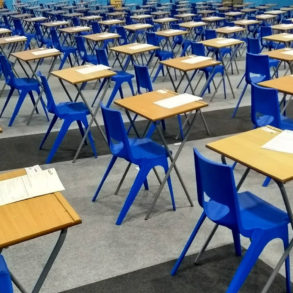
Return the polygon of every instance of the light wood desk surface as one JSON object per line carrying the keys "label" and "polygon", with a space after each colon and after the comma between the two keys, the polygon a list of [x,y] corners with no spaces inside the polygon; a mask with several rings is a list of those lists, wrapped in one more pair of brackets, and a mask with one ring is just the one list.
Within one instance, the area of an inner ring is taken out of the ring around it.
{"label": "light wood desk surface", "polygon": [[240,26],[227,26],[225,27],[221,27],[216,29],[216,32],[224,35],[227,35],[235,33],[244,32],[245,30],[246,29]]}
{"label": "light wood desk surface", "polygon": [[248,27],[246,26],[258,24],[261,22],[257,20],[253,20],[243,19],[242,20],[238,20],[234,21],[235,26],[236,25],[243,26]]}
{"label": "light wood desk surface", "polygon": [[216,38],[208,40],[202,41],[201,42],[202,44],[206,46],[215,48],[219,49],[222,48],[235,46],[244,43],[243,41],[237,39],[229,38]]}
{"label": "light wood desk surface", "polygon": [[286,76],[285,76],[277,78],[262,82],[258,83],[258,85],[271,88],[274,88],[281,92],[288,94],[293,95],[293,76],[289,75],[288,75]]}
{"label": "light wood desk surface", "polygon": [[149,14],[139,14],[141,15],[137,15],[131,16],[132,19],[137,20],[141,20],[145,19],[150,18],[153,16]]}
{"label": "light wood desk surface", "polygon": [[91,41],[98,42],[110,39],[116,39],[120,37],[120,35],[116,33],[112,33],[104,32],[103,33],[99,33],[87,35],[83,36],[87,39]]}
{"label": "light wood desk surface", "polygon": [[86,16],[80,17],[80,20],[84,21],[88,21],[99,20],[102,18],[100,15],[88,15],[90,16]]}
{"label": "light wood desk surface", "polygon": [[84,14],[80,13],[72,12],[74,13],[69,13],[63,14],[63,17],[68,18],[79,17],[84,16],[82,15]]}
{"label": "light wood desk surface", "polygon": [[[128,44],[119,46],[112,47],[109,49],[115,52],[130,55],[132,55],[144,53],[150,51],[159,49],[160,47],[149,44],[131,43],[132,44]],[[140,46],[140,45],[145,47],[137,48],[136,50],[136,46]]]}
{"label": "light wood desk surface", "polygon": [[156,35],[166,37],[172,37],[176,36],[183,35],[187,34],[188,32],[184,30],[174,29],[167,29],[169,30],[164,30],[155,32]]}
{"label": "light wood desk surface", "polygon": [[[34,60],[38,60],[38,59],[54,57],[61,55],[61,53],[60,51],[56,49],[38,48],[36,49],[34,49],[17,52],[12,53],[11,55],[21,60],[26,62]],[[42,54],[33,54],[36,53],[40,53],[43,51],[45,52]],[[48,51],[48,52],[45,51],[49,50]]]}
{"label": "light wood desk surface", "polygon": [[0,35],[4,35],[5,34],[10,35],[11,34],[11,30],[4,28],[0,28]]}
{"label": "light wood desk surface", "polygon": [[76,34],[81,32],[90,31],[91,29],[90,27],[86,26],[75,26],[71,27],[61,28],[58,30],[64,33],[71,34]]}
{"label": "light wood desk surface", "polygon": [[24,36],[16,35],[13,36],[5,37],[0,38],[0,46],[5,45],[12,43],[17,43],[24,42],[28,39]]}
{"label": "light wood desk surface", "polygon": [[281,33],[279,34],[275,34],[268,36],[263,37],[264,41],[265,40],[280,42],[285,43],[292,42],[293,40],[293,34],[285,33]]}
{"label": "light wood desk surface", "polygon": [[267,14],[263,14],[259,15],[256,15],[256,19],[263,20],[267,20],[276,18],[277,15]]}
{"label": "light wood desk surface", "polygon": [[124,28],[131,31],[135,31],[139,30],[146,29],[153,27],[151,24],[147,24],[139,23],[137,24],[125,25]]}
{"label": "light wood desk surface", "polygon": [[179,26],[185,28],[189,29],[199,27],[208,25],[205,22],[201,21],[190,21],[188,22],[184,22],[179,24]]}
{"label": "light wood desk surface", "polygon": [[[283,61],[288,62],[292,62],[293,60],[293,48],[284,48],[275,50],[269,51],[267,51],[262,53],[263,55],[267,55],[271,58],[272,58]],[[286,54],[286,52],[289,53],[291,54]]]}
{"label": "light wood desk surface", "polygon": [[293,24],[276,24],[278,25],[273,25],[271,26],[273,30],[285,31],[285,32],[289,30],[293,30]]}
{"label": "light wood desk surface", "polygon": [[224,17],[212,16],[208,16],[210,17],[206,17],[202,18],[202,21],[207,22],[211,22],[209,23],[220,21],[225,19]]}
{"label": "light wood desk surface", "polygon": [[72,84],[77,84],[103,78],[107,78],[112,76],[116,74],[115,72],[107,69],[105,70],[97,71],[86,74],[85,74],[78,72],[78,70],[84,68],[89,67],[95,65],[82,65],[84,66],[80,66],[69,68],[63,69],[55,71],[52,71],[51,74],[58,78],[66,81]]}
{"label": "light wood desk surface", "polygon": [[118,19],[117,19],[113,19],[109,20],[99,21],[99,24],[104,25],[111,25],[122,24],[126,21]]}
{"label": "light wood desk surface", "polygon": [[183,14],[178,14],[174,15],[176,19],[177,18],[183,19],[186,18],[191,18],[195,16],[195,14],[193,13],[181,13]]}
{"label": "light wood desk surface", "polygon": [[195,55],[189,55],[191,56],[186,56],[168,59],[168,60],[161,61],[159,62],[169,67],[180,70],[186,72],[203,68],[210,66],[215,66],[221,64],[221,62],[213,59],[211,58],[207,60],[199,62],[193,63],[186,63],[181,61],[196,57]]}
{"label": "light wood desk surface", "polygon": [[41,16],[37,17],[29,18],[25,18],[24,21],[26,22],[35,22],[46,21],[48,18]]}
{"label": "light wood desk surface", "polygon": [[[79,216],[59,191],[54,193],[32,198],[25,200],[5,205],[0,206],[0,248],[6,247],[31,239],[57,231],[61,230],[74,225],[80,224],[81,220]],[[24,175],[26,174],[25,169],[21,169],[5,173],[0,174],[0,180],[4,180]]]}
{"label": "light wood desk surface", "polygon": [[161,24],[177,21],[177,19],[175,18],[167,17],[163,17],[165,18],[160,18],[152,20],[156,23],[160,23]]}
{"label": "light wood desk surface", "polygon": [[65,26],[69,25],[69,21],[50,21],[52,22],[41,23],[42,26],[49,28],[54,27]]}
{"label": "light wood desk surface", "polygon": [[21,14],[15,14],[11,15],[11,18],[15,19],[19,19],[30,18],[34,15],[26,13],[25,13]]}
{"label": "light wood desk surface", "polygon": [[234,17],[243,15],[243,13],[241,12],[233,11],[229,11],[231,12],[226,12],[225,15],[227,17]]}
{"label": "light wood desk surface", "polygon": [[257,9],[253,8],[245,8],[241,10],[241,12],[246,13],[252,13],[257,11]]}
{"label": "light wood desk surface", "polygon": [[149,92],[143,94],[130,97],[122,99],[117,99],[114,103],[153,122],[165,119],[184,113],[199,109],[208,106],[208,104],[202,100],[193,102],[177,107],[171,109],[165,108],[155,104],[154,102],[171,97],[178,95],[177,93],[169,90],[159,90],[155,91]]}
{"label": "light wood desk surface", "polygon": [[[227,157],[261,173],[275,179],[280,182],[285,183],[293,179],[293,155],[291,154],[285,153],[264,149],[260,147],[281,132],[281,130],[266,126],[238,134],[206,144],[208,148]],[[273,131],[263,130],[268,128]]]}
{"label": "light wood desk surface", "polygon": [[291,11],[293,10],[293,7],[282,7],[279,9],[286,12]]}
{"label": "light wood desk surface", "polygon": [[264,14],[279,15],[286,13],[286,11],[280,10],[268,10],[270,11],[265,11]]}

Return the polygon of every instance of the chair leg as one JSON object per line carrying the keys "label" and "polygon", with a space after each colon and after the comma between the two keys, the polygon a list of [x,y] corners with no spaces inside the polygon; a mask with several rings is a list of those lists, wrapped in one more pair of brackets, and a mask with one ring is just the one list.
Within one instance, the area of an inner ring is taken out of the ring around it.
{"label": "chair leg", "polygon": [[182,122],[181,115],[177,115],[177,117],[179,129],[181,140],[185,139],[184,138],[184,133],[182,125]]}
{"label": "chair leg", "polygon": [[120,225],[123,221],[130,207],[135,199],[136,196],[141,188],[142,184],[145,182],[147,175],[151,169],[152,168],[150,168],[146,166],[140,166],[140,169],[132,186],[128,195],[116,221],[116,225]]}
{"label": "chair leg", "polygon": [[[31,99],[33,105],[35,108],[35,101],[32,91],[29,91],[28,93]],[[36,113],[39,114],[38,108],[36,106]]]}
{"label": "chair leg", "polygon": [[9,127],[12,126],[13,123],[17,115],[24,100],[27,93],[26,91],[21,91],[18,101],[16,105],[13,113],[8,125]]}
{"label": "chair leg", "polygon": [[195,237],[206,217],[206,214],[203,212],[200,217],[188,240],[183,249],[180,255],[172,269],[171,274],[173,276],[175,275],[181,263],[187,252]]}
{"label": "chair leg", "polygon": [[241,84],[245,77],[245,74],[243,74],[243,75],[237,86],[238,89],[240,85]]}
{"label": "chair leg", "polygon": [[58,115],[54,115],[54,116],[45,135],[39,147],[39,149],[42,149],[43,145],[45,142],[51,130],[56,122],[58,117],[56,116]]}
{"label": "chair leg", "polygon": [[64,52],[63,55],[63,57],[60,63],[59,69],[60,71],[63,67],[67,58],[69,55],[68,53]]}
{"label": "chair leg", "polygon": [[60,130],[48,156],[46,160],[46,164],[50,163],[54,155],[62,141],[72,121],[70,120],[65,120]]}
{"label": "chair leg", "polygon": [[110,106],[118,91],[121,87],[121,82],[116,82],[111,94],[108,100],[106,107],[110,107]]}
{"label": "chair leg", "polygon": [[[290,260],[289,256],[288,256],[285,261],[285,265],[286,279],[286,291],[287,293],[291,293],[291,284],[290,267]],[[288,233],[285,233],[284,237],[282,238],[283,242],[284,250],[289,246],[288,235]]]}
{"label": "chair leg", "polygon": [[92,103],[91,107],[93,107],[98,97],[104,86],[106,82],[106,79],[103,79],[102,83],[100,85],[97,93]]}
{"label": "chair leg", "polygon": [[115,163],[117,159],[117,157],[115,156],[113,156],[106,170],[105,174],[104,174],[102,179],[92,199],[92,202],[95,202],[97,197],[98,197],[98,195],[106,179]]}
{"label": "chair leg", "polygon": [[8,102],[9,102],[12,95],[15,89],[15,88],[12,87],[10,90],[4,105],[1,112],[0,117],[2,117],[2,115],[8,104]]}
{"label": "chair leg", "polygon": [[233,118],[235,118],[237,112],[243,97],[246,91],[248,84],[246,83],[244,88],[243,89],[243,90],[240,96],[236,106],[233,112],[232,117]]}
{"label": "chair leg", "polygon": [[[172,186],[171,177],[169,176],[167,180],[169,190],[171,199],[172,205],[174,212],[176,209],[176,207],[174,195]],[[168,163],[166,158],[166,161],[163,166],[165,173],[165,175],[168,171]]]}
{"label": "chair leg", "polygon": [[270,177],[266,177],[266,178],[263,183],[262,185],[263,187],[267,187],[269,184],[271,180],[271,178]]}
{"label": "chair leg", "polygon": [[[90,130],[88,133],[88,138],[93,152],[95,157],[97,157],[97,154],[95,144]],[[88,122],[86,116],[82,121],[83,125],[84,124],[86,130],[88,127]]]}
{"label": "chair leg", "polygon": [[241,256],[241,245],[239,232],[232,230],[232,232],[234,243],[235,254],[238,256]]}
{"label": "chair leg", "polygon": [[230,283],[226,293],[234,293],[239,291],[246,279],[248,275],[258,259],[258,258],[267,242],[262,239],[266,236],[264,234],[260,232],[259,234],[251,239],[251,243],[240,264],[231,282]]}

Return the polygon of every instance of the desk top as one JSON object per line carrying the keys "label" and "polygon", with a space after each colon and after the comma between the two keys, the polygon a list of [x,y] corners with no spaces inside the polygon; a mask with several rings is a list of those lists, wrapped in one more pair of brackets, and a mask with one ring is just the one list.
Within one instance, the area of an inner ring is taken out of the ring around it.
{"label": "desk top", "polygon": [[202,21],[207,22],[215,22],[220,21],[225,19],[224,17],[212,16],[208,16],[210,17],[206,17],[202,18]]}
{"label": "desk top", "polygon": [[284,43],[293,41],[293,34],[285,33],[281,33],[279,34],[275,34],[263,37],[263,39],[271,41],[281,42],[285,42]]}
{"label": "desk top", "polygon": [[142,24],[137,24],[125,25],[124,28],[131,31],[135,31],[139,30],[146,29],[153,27],[151,24],[146,24],[140,23]]}
{"label": "desk top", "polygon": [[88,15],[90,16],[86,16],[80,17],[80,21],[81,20],[85,21],[98,20],[102,18],[100,15]]}
{"label": "desk top", "polygon": [[116,39],[120,37],[120,35],[116,33],[112,33],[104,32],[103,33],[99,33],[87,35],[83,36],[87,39],[95,42],[103,41],[109,39]]}
{"label": "desk top", "polygon": [[206,46],[216,48],[218,49],[222,48],[229,47],[242,44],[244,42],[240,40],[231,38],[213,38],[215,39],[204,40],[206,41],[201,41],[202,44]]}
{"label": "desk top", "polygon": [[81,32],[90,31],[91,29],[90,27],[86,26],[75,26],[71,27],[61,28],[58,30],[64,33],[72,34],[76,34]]}
{"label": "desk top", "polygon": [[188,28],[188,29],[197,27],[206,26],[207,24],[205,22],[201,21],[191,21],[187,22],[179,23],[179,27],[180,26],[184,28]]}
{"label": "desk top", "polygon": [[23,42],[24,42],[28,39],[24,36],[16,35],[13,36],[5,37],[0,38],[0,45],[4,45],[12,43]]}
{"label": "desk top", "polygon": [[291,154],[274,151],[261,148],[264,144],[281,132],[281,130],[267,126],[238,134],[207,144],[207,147],[229,158],[255,170],[263,174],[273,178],[280,182],[284,183],[293,179],[293,170],[292,166],[293,162],[293,155]]}
{"label": "desk top", "polygon": [[38,17],[26,18],[23,20],[26,22],[35,22],[46,21],[48,18],[41,16]]}
{"label": "desk top", "polygon": [[242,27],[238,26],[227,26],[225,27],[221,27],[216,29],[216,32],[221,34],[225,34],[226,35],[244,31],[246,30]]}
{"label": "desk top", "polygon": [[293,49],[289,48],[283,48],[281,49],[274,50],[270,51],[267,51],[262,53],[263,55],[267,55],[271,58],[273,58],[279,60],[288,62],[292,62],[293,60]]}
{"label": "desk top", "polygon": [[258,83],[261,86],[278,89],[277,90],[287,94],[293,95],[293,77],[292,75],[288,75],[286,76],[285,76],[273,79]]}
{"label": "desk top", "polygon": [[50,21],[52,22],[41,23],[42,26],[49,27],[55,27],[67,25],[69,24],[69,21]]}
{"label": "desk top", "polygon": [[208,104],[202,100],[193,102],[180,106],[171,109],[165,108],[155,104],[154,102],[171,97],[179,94],[169,90],[158,90],[156,91],[148,92],[143,94],[130,97],[122,99],[117,99],[114,103],[145,118],[153,122],[161,120],[172,117],[177,115],[195,110],[208,106]]}
{"label": "desk top", "polygon": [[176,18],[168,17],[163,17],[165,18],[160,18],[152,20],[156,23],[162,23],[160,24],[167,23],[177,21],[177,20]]}
{"label": "desk top", "polygon": [[109,49],[119,53],[130,55],[140,54],[146,52],[159,49],[160,47],[149,44],[137,43],[133,43],[124,45],[112,47]]}
{"label": "desk top", "polygon": [[166,37],[172,37],[182,35],[184,35],[188,33],[187,31],[178,29],[169,29],[167,30],[163,30],[155,32],[156,35]]}
{"label": "desk top", "polygon": [[56,49],[38,48],[36,49],[34,49],[17,52],[12,53],[11,55],[23,61],[30,61],[44,58],[48,58],[58,56],[62,53],[60,51]]}
{"label": "desk top", "polygon": [[124,20],[116,19],[113,19],[109,20],[99,21],[99,24],[104,25],[109,25],[122,24],[126,21]]}
{"label": "desk top", "polygon": [[[54,193],[32,198],[22,201],[0,206],[0,248],[2,248],[44,235],[81,223],[80,217],[70,205],[60,192],[56,192]],[[6,173],[0,174],[0,180],[3,180],[25,175],[26,173],[24,169],[17,170]]]}
{"label": "desk top", "polygon": [[262,14],[260,15],[256,15],[256,19],[264,20],[271,19],[275,18],[276,16],[277,15],[267,14]]}
{"label": "desk top", "polygon": [[258,24],[261,22],[257,20],[253,20],[243,19],[242,20],[238,20],[234,21],[235,26],[236,25],[245,26],[251,25]]}
{"label": "desk top", "polygon": [[66,81],[72,84],[77,84],[103,78],[107,78],[112,76],[116,74],[115,72],[107,69],[106,70],[96,71],[85,74],[79,72],[80,69],[93,67],[96,65],[84,65],[82,66],[78,66],[59,70],[55,71],[52,71],[51,74],[58,78]]}
{"label": "desk top", "polygon": [[213,59],[212,58],[199,62],[189,63],[183,62],[189,59],[198,57],[201,58],[201,56],[189,55],[190,56],[186,56],[168,59],[168,60],[161,61],[159,62],[169,67],[180,70],[185,72],[193,70],[195,70],[203,68],[210,66],[215,66],[221,64],[221,62]]}

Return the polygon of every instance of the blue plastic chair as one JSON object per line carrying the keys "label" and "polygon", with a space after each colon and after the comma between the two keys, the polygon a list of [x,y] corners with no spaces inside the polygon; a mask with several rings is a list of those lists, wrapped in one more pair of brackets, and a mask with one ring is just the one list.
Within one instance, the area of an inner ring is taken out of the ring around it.
{"label": "blue plastic chair", "polygon": [[233,119],[235,117],[243,97],[246,91],[248,84],[256,83],[254,84],[256,84],[262,81],[268,80],[271,78],[270,74],[269,61],[269,57],[266,55],[247,53],[246,56],[246,60],[245,79],[246,83],[243,89],[232,115]]}
{"label": "blue plastic chair", "polygon": [[[29,95],[34,106],[35,105],[35,101],[33,93],[34,90],[40,96],[40,87],[39,83],[36,79],[32,78],[16,78],[10,63],[4,55],[0,55],[0,63],[1,69],[4,75],[6,84],[11,87],[1,112],[0,115],[1,118],[15,90],[19,91],[19,97],[12,115],[10,120],[8,126],[12,126],[13,123],[24,101],[25,97],[29,94]],[[49,121],[44,101],[41,97],[41,103],[45,112],[46,117]],[[36,109],[36,110],[38,114],[38,110]]]}
{"label": "blue plastic chair", "polygon": [[[47,105],[48,111],[54,115],[54,116],[42,141],[40,145],[41,150],[43,146],[52,129],[58,118],[64,121],[51,150],[46,160],[46,164],[51,162],[54,155],[62,141],[67,131],[72,123],[76,121],[82,136],[84,135],[84,130],[82,124],[83,124],[86,130],[88,128],[88,124],[87,117],[90,113],[86,105],[82,102],[65,102],[57,104],[55,102],[48,83],[47,78],[39,73],[41,80],[42,85],[47,99]],[[95,157],[97,156],[95,145],[90,130],[88,133],[88,138]]]}
{"label": "blue plastic chair", "polygon": [[31,40],[33,39],[37,40],[36,35],[32,33],[26,33],[23,27],[22,23],[20,19],[16,18],[17,19],[13,19],[13,23],[15,28],[14,33],[14,34],[24,36],[28,39],[27,40],[25,46],[25,50],[26,50],[31,47],[30,46]]}
{"label": "blue plastic chair", "polygon": [[[153,67],[153,71],[156,66],[157,62],[160,61],[166,60],[174,57],[174,56],[173,52],[172,52],[165,50],[158,49],[151,53],[152,54],[151,57],[152,57],[153,53],[156,58],[157,56],[157,59]],[[153,32],[146,32],[146,37],[147,43],[156,46],[160,46],[160,38]],[[152,80],[152,82],[155,82],[161,70],[163,75],[164,75],[164,68],[163,64],[160,63],[156,71]]]}
{"label": "blue plastic chair", "polygon": [[[202,97],[205,93],[208,89],[210,93],[210,84],[217,73],[222,75],[224,94],[226,100],[226,93],[225,74],[225,69],[223,65],[218,65],[214,67],[208,67],[201,69],[200,70],[204,72],[206,80],[207,80],[210,78],[210,82],[202,89]],[[203,44],[202,43],[192,42],[191,41],[191,46],[192,54],[194,54],[198,56],[206,56],[205,52],[205,48]],[[210,76],[212,74],[211,78]]]}
{"label": "blue plastic chair", "polygon": [[260,31],[260,37],[262,48],[265,48],[269,50],[276,49],[284,48],[285,46],[286,45],[277,42],[269,41],[264,40],[263,37],[272,35],[273,34],[273,30],[272,30],[271,26],[261,26]]}
{"label": "blue plastic chair", "polygon": [[75,39],[77,47],[77,51],[79,56],[82,61],[81,65],[85,64],[86,63],[98,64],[97,56],[92,54],[88,54],[85,46],[85,42],[83,37],[81,36],[75,36]]}
{"label": "blue plastic chair", "polygon": [[122,26],[116,26],[116,31],[118,35],[119,33],[120,37],[118,40],[119,44],[120,45],[124,45],[129,43],[127,34],[126,29]]}
{"label": "blue plastic chair", "polygon": [[[128,211],[135,199],[142,185],[145,184],[146,189],[148,189],[147,178],[148,173],[156,166],[162,166],[166,174],[168,170],[168,154],[165,148],[148,138],[128,138],[123,122],[121,114],[119,111],[110,109],[102,106],[102,111],[108,144],[111,152],[113,156],[91,201],[95,201],[105,181],[117,159],[118,158],[122,158],[128,161],[129,165],[134,164],[139,167],[139,171],[122,208],[115,224],[120,225],[123,221]],[[167,181],[171,197],[172,205],[174,210],[176,209],[170,176]]]}
{"label": "blue plastic chair", "polygon": [[[110,80],[114,82],[114,87],[106,105],[108,107],[110,106],[116,95],[119,90],[120,96],[122,98],[124,98],[122,86],[125,81],[129,85],[132,95],[135,95],[132,82],[132,78],[134,78],[134,75],[124,71],[115,71],[116,75],[112,76]],[[96,49],[97,62],[102,65],[109,66],[109,64],[107,54],[105,49]],[[104,79],[101,84],[95,97],[93,101],[92,106],[94,105],[96,101],[106,82],[106,79]]]}
{"label": "blue plastic chair", "polygon": [[[262,50],[261,45],[259,39],[255,38],[247,38],[247,52],[249,53],[256,54],[260,54]],[[269,58],[269,67],[274,69],[275,70],[278,68],[279,62],[278,60],[271,58]],[[238,84],[237,87],[238,88],[244,79],[245,77],[245,72]],[[278,72],[276,72],[275,74],[277,78],[278,76]]]}
{"label": "blue plastic chair", "polygon": [[53,45],[51,40],[44,37],[42,31],[40,27],[40,23],[36,22],[35,22],[34,26],[36,34],[36,38],[38,42],[39,47],[41,47],[45,45],[48,48],[52,48]]}
{"label": "blue plastic chair", "polygon": [[73,54],[75,58],[75,59],[78,63],[77,53],[77,49],[74,47],[67,46],[63,46],[61,45],[55,28],[51,28],[50,30],[53,46],[53,47],[57,49],[64,54],[62,58],[59,66],[59,70],[62,69],[68,57],[71,66],[72,68],[73,64],[71,57],[71,54]]}
{"label": "blue plastic chair", "polygon": [[98,22],[96,21],[92,21],[91,23],[92,31],[94,34],[99,33],[103,32],[102,31],[100,26]]}
{"label": "blue plastic chair", "polygon": [[4,258],[0,253],[0,292],[7,293],[13,293],[13,290],[12,283],[9,271]]}
{"label": "blue plastic chair", "polygon": [[[194,148],[195,167],[198,199],[199,205],[204,209],[182,252],[172,270],[171,274],[175,275],[183,259],[205,219],[208,218],[217,225],[224,226],[231,230],[233,235],[236,254],[240,255],[241,251],[239,234],[250,239],[251,243],[230,283],[226,292],[230,293],[234,293],[239,291],[264,248],[271,240],[279,238],[283,241],[284,249],[288,248],[288,227],[289,219],[287,213],[270,204],[248,191],[238,193],[236,189],[235,184],[232,167],[211,161],[205,158]],[[290,270],[289,257],[285,260],[286,272],[286,282],[287,292],[291,292],[290,285]]]}

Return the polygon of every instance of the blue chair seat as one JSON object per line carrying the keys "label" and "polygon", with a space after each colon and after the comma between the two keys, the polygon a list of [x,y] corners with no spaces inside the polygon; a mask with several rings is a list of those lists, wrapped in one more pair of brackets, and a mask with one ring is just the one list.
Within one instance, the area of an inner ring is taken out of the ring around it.
{"label": "blue chair seat", "polygon": [[28,88],[28,86],[31,90],[35,90],[39,88],[39,84],[37,80],[32,78],[22,78],[20,79],[15,79],[15,87],[20,88],[18,89]]}
{"label": "blue chair seat", "polygon": [[117,74],[113,76],[112,75],[111,80],[116,81],[120,80],[121,79],[126,80],[124,79],[129,79],[131,80],[134,76],[133,74],[123,71],[115,71],[116,73]]}
{"label": "blue chair seat", "polygon": [[[277,228],[285,225],[289,223],[289,219],[287,213],[286,213],[265,201],[250,192],[246,191],[247,192],[238,193],[238,198],[240,210],[240,217],[243,224],[243,228],[246,230],[265,229],[263,230]],[[246,235],[249,237],[252,235]]]}
{"label": "blue chair seat", "polygon": [[60,103],[57,105],[56,106],[56,111],[61,119],[65,118],[69,116],[73,117],[74,120],[76,115],[77,116],[82,115],[80,114],[86,115],[90,114],[89,110],[83,102],[63,102],[65,103]]}

